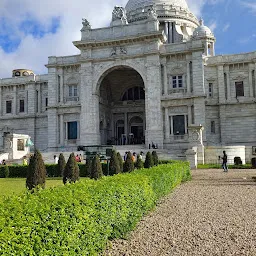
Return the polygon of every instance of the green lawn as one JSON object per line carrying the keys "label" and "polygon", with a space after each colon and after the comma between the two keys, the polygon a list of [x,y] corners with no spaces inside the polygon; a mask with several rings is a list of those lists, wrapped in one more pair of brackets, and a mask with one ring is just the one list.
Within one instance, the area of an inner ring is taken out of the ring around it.
{"label": "green lawn", "polygon": [[[0,181],[0,198],[2,195],[6,195],[19,194],[25,191],[26,190],[25,186],[26,180],[25,178],[1,178]],[[46,181],[46,188],[61,186],[63,185],[62,178],[48,178]]]}

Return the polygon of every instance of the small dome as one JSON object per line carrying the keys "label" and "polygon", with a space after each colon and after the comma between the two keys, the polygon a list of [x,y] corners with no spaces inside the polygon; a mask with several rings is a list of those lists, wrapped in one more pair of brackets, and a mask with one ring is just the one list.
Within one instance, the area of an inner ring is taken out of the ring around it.
{"label": "small dome", "polygon": [[193,31],[193,36],[196,40],[197,39],[208,37],[214,37],[214,35],[210,29],[209,27],[205,26],[203,21],[201,18],[200,22],[200,26],[196,28],[194,32]]}

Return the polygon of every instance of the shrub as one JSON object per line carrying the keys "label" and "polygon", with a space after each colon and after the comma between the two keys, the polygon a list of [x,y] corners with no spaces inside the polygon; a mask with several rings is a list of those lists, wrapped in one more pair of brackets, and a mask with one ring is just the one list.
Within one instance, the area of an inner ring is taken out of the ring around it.
{"label": "shrub", "polygon": [[120,173],[120,164],[119,160],[117,156],[117,154],[115,150],[112,150],[112,152],[109,164],[109,175],[112,175]]}
{"label": "shrub", "polygon": [[8,178],[9,176],[9,169],[8,165],[3,165],[1,166],[0,167],[0,178]]}
{"label": "shrub", "polygon": [[242,165],[242,161],[240,157],[234,157],[234,164],[237,165]]}
{"label": "shrub", "polygon": [[144,168],[152,168],[150,167],[154,166],[153,157],[152,159],[152,154],[149,152],[147,152],[146,157],[144,164]]}
{"label": "shrub", "polygon": [[95,179],[95,180],[99,179],[103,176],[102,167],[101,162],[100,164],[100,159],[98,155],[97,155],[93,158],[92,162],[91,171],[91,179]]}
{"label": "shrub", "polygon": [[74,183],[79,180],[79,168],[77,163],[75,157],[74,153],[71,153],[69,157],[68,161],[65,167],[63,174],[63,183],[66,184],[67,182],[72,183]]}
{"label": "shrub", "polygon": [[126,159],[124,163],[123,170],[125,172],[130,172],[134,171],[134,163],[132,159],[132,155],[131,152],[128,152]]}
{"label": "shrub", "polygon": [[117,151],[117,156],[119,161],[120,169],[121,174],[123,171],[123,159],[120,153],[118,152]]}
{"label": "shrub", "polygon": [[138,169],[142,169],[144,166],[144,164],[140,155],[138,157],[137,155],[137,160],[135,164],[135,167]]}
{"label": "shrub", "polygon": [[30,190],[31,190],[37,187],[45,188],[46,172],[46,170],[42,156],[39,150],[36,149],[34,155],[31,156],[30,159],[29,163],[27,176],[26,183],[26,187]]}
{"label": "shrub", "polygon": [[154,166],[157,166],[158,164],[158,156],[156,151],[154,151],[153,150],[152,155]]}
{"label": "shrub", "polygon": [[166,165],[155,167],[150,170],[144,169],[136,172],[117,175],[110,177],[106,177],[97,181],[86,179],[79,183],[45,190],[32,194],[24,194],[20,196],[15,196],[7,198],[0,203],[0,249],[1,255],[98,255],[105,247],[109,239],[125,237],[127,233],[133,229],[141,218],[153,208],[159,198],[167,194],[177,185],[190,178],[189,167],[187,163],[176,163],[171,165]]}
{"label": "shrub", "polygon": [[66,164],[65,158],[63,154],[61,153],[59,156],[57,168],[57,177],[62,177],[63,175],[63,174]]}
{"label": "shrub", "polygon": [[252,166],[255,167],[256,167],[256,158],[252,158],[251,161]]}

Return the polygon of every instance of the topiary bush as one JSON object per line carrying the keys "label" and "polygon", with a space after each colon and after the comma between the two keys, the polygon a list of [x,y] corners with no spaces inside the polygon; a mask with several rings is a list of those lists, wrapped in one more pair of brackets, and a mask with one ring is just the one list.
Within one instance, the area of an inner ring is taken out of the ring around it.
{"label": "topiary bush", "polygon": [[45,188],[46,174],[46,170],[44,162],[42,158],[42,156],[39,150],[36,149],[34,155],[31,156],[30,159],[29,163],[27,176],[26,183],[26,187],[30,190],[32,190],[38,187]]}
{"label": "topiary bush", "polygon": [[150,168],[154,166],[153,157],[152,159],[152,154],[149,152],[147,152],[146,157],[144,164],[144,168]]}
{"label": "topiary bush", "polygon": [[128,152],[126,159],[124,163],[123,170],[123,172],[130,172],[134,171],[134,163],[132,159],[132,155],[131,152]]}
{"label": "topiary bush", "polygon": [[252,167],[256,168],[256,158],[252,158],[251,161],[251,163]]}
{"label": "topiary bush", "polygon": [[61,153],[59,156],[57,168],[57,174],[56,172],[57,177],[62,177],[63,175],[63,174],[66,164],[65,158],[63,154]]}
{"label": "topiary bush", "polygon": [[154,151],[153,150],[152,155],[154,166],[157,166],[158,164],[158,156],[156,151]]}
{"label": "topiary bush", "polygon": [[112,152],[109,164],[109,175],[112,175],[120,173],[120,164],[119,160],[117,156],[117,154],[115,150],[112,150]]}
{"label": "topiary bush", "polygon": [[77,163],[75,157],[74,153],[71,153],[69,157],[68,161],[63,172],[63,183],[65,184],[69,182],[70,183],[74,183],[79,180],[79,168]]}
{"label": "topiary bush", "polygon": [[91,179],[95,179],[96,180],[100,179],[103,175],[102,169],[102,165],[101,165],[99,156],[97,155],[93,158],[92,162],[91,171],[91,176],[90,174]]}
{"label": "topiary bush", "polygon": [[9,169],[8,165],[3,165],[1,166],[0,167],[0,178],[8,178],[9,176]]}
{"label": "topiary bush", "polygon": [[144,164],[140,155],[138,157],[137,155],[137,160],[135,164],[136,169],[142,169],[144,166]]}
{"label": "topiary bush", "polygon": [[117,151],[117,156],[119,161],[120,169],[121,174],[123,171],[123,162],[124,164],[123,159],[120,153],[118,152]]}
{"label": "topiary bush", "polygon": [[237,165],[242,165],[242,161],[240,157],[234,157],[234,164]]}

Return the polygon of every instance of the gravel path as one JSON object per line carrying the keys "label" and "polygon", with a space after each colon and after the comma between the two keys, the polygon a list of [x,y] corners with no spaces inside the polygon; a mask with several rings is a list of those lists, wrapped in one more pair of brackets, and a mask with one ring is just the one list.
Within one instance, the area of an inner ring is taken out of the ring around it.
{"label": "gravel path", "polygon": [[192,172],[193,180],[180,186],[171,194],[163,199],[156,208],[156,210],[144,218],[138,225],[136,230],[130,235],[128,240],[117,240],[113,241],[109,249],[105,251],[104,255],[123,255],[121,256],[136,255],[140,256],[149,255],[193,255],[197,256],[202,255],[249,255],[256,256],[256,182],[252,180],[252,176],[256,176],[256,170],[231,170],[227,173],[224,173],[220,170],[198,170]]}

